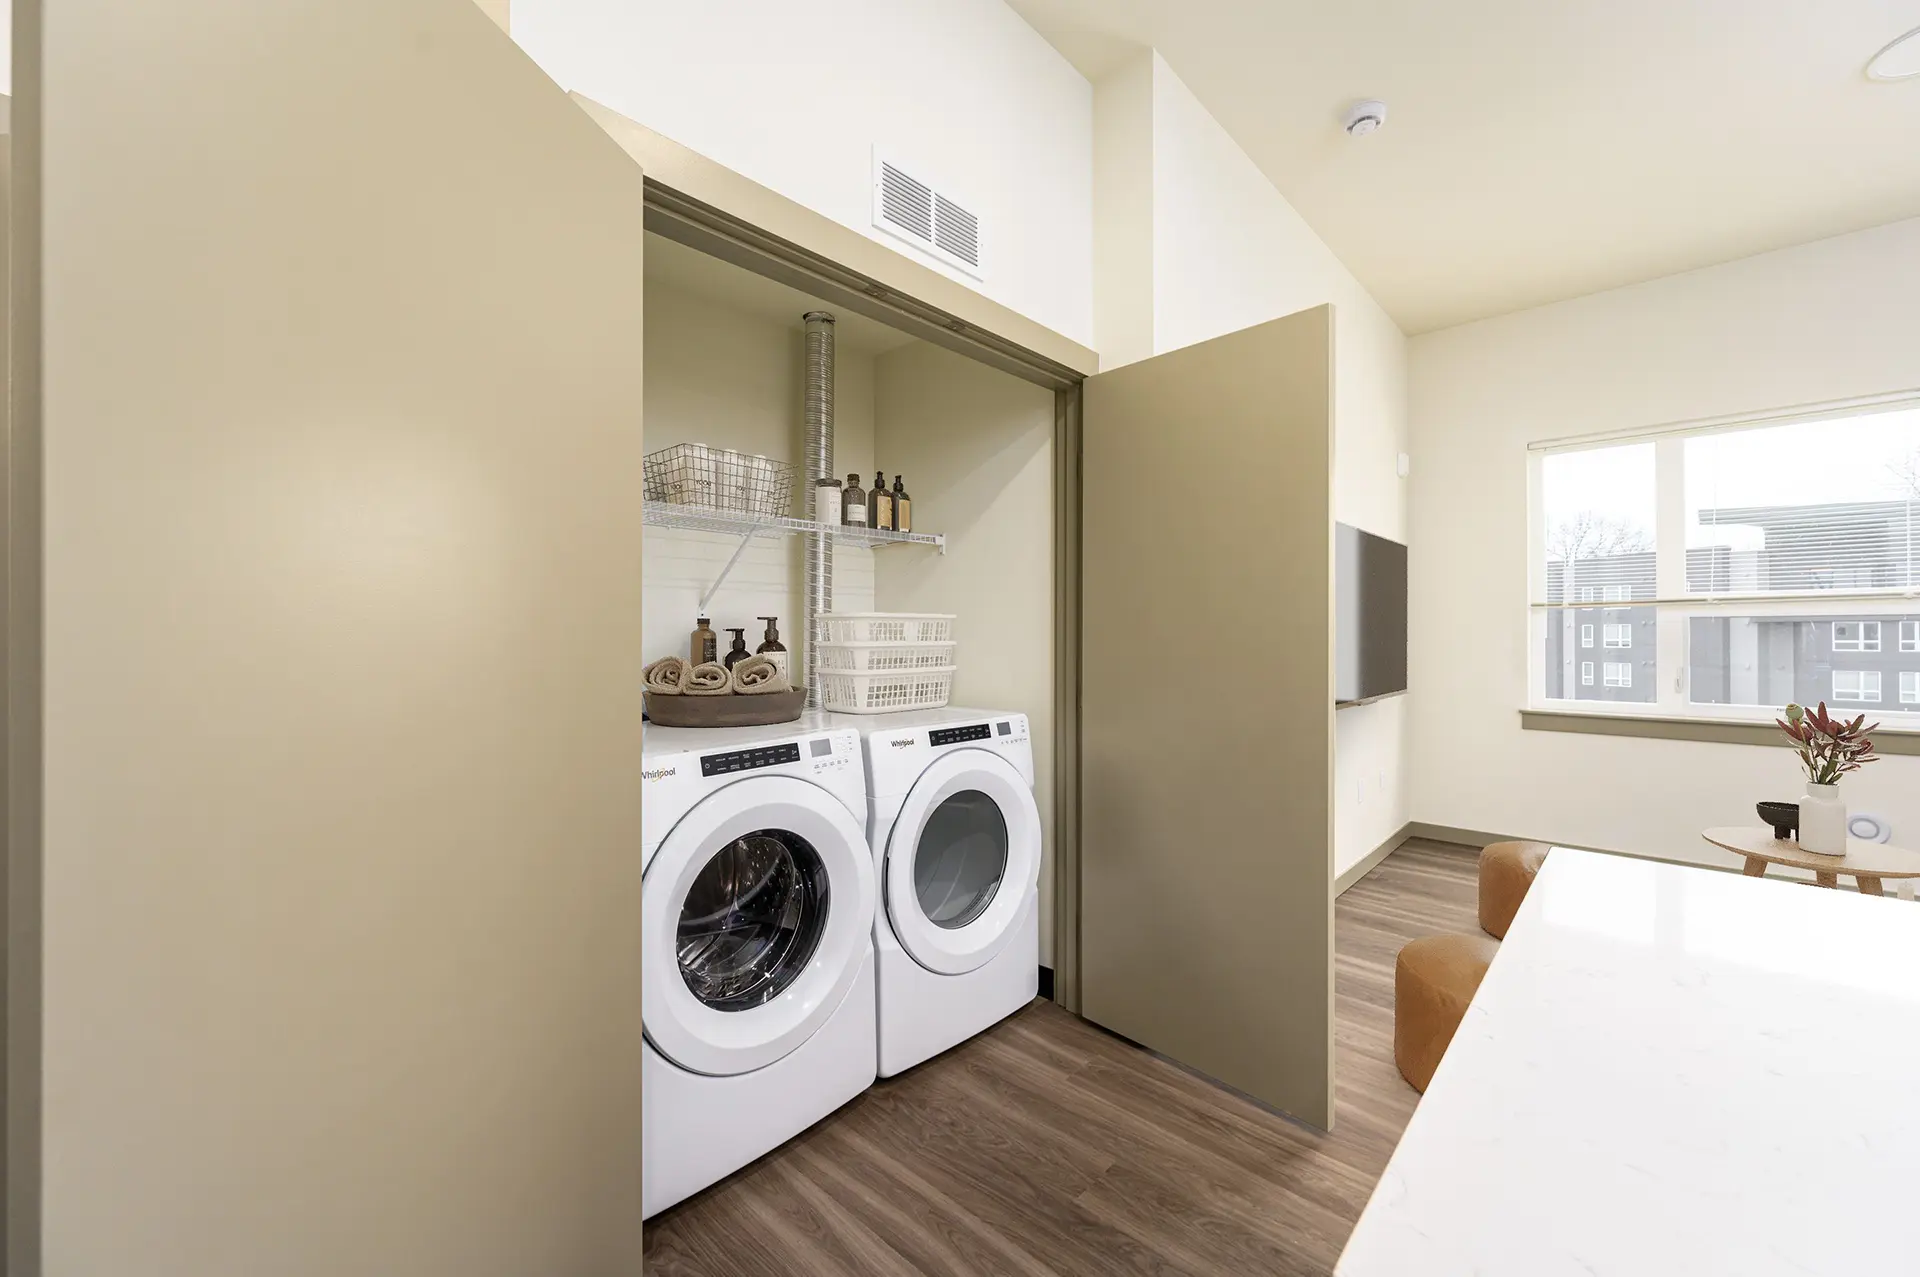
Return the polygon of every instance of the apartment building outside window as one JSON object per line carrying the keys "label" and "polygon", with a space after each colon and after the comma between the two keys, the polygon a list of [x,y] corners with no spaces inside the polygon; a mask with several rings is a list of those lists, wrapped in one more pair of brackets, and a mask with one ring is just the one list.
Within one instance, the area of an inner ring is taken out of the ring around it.
{"label": "apartment building outside window", "polygon": [[[1772,420],[1646,431],[1624,439],[1535,447],[1529,543],[1532,583],[1531,707],[1766,723],[1788,702],[1884,703],[1888,727],[1920,730],[1920,700],[1906,699],[1920,639],[1920,394],[1859,407],[1835,407]],[[1583,653],[1596,637],[1610,651],[1635,653],[1634,661],[1605,661],[1597,684],[1587,679]]]}
{"label": "apartment building outside window", "polygon": [[1835,670],[1832,675],[1832,698],[1835,702],[1878,703],[1882,695],[1881,672],[1874,671]]}

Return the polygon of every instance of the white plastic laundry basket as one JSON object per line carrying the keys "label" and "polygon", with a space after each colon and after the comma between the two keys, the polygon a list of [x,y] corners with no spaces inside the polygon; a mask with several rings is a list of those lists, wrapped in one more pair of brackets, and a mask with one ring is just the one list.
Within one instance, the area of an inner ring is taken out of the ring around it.
{"label": "white plastic laundry basket", "polygon": [[954,668],[899,672],[860,673],[822,669],[818,673],[822,707],[828,711],[858,714],[876,714],[945,707],[950,699]]}
{"label": "white plastic laundry basket", "polygon": [[954,639],[955,614],[893,613],[840,613],[822,613],[818,618],[821,642],[840,645],[879,643],[948,643]]}
{"label": "white plastic laundry basket", "polygon": [[821,643],[819,667],[822,671],[842,671],[860,673],[950,669],[956,667],[954,642],[907,643]]}

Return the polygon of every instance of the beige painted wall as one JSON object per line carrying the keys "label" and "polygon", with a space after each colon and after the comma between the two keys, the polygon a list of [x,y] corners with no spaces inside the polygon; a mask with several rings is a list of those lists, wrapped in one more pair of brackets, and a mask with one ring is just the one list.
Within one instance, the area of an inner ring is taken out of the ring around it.
{"label": "beige painted wall", "polygon": [[[1182,347],[1327,302],[1335,306],[1334,519],[1406,543],[1408,483],[1397,475],[1397,456],[1408,448],[1406,340],[1396,325],[1157,53],[1143,50],[1096,85],[1096,321],[1103,370]],[[1406,721],[1413,695],[1341,710],[1336,717],[1336,865],[1343,871],[1398,833],[1410,818]],[[1222,647],[1260,643],[1234,616],[1215,622]]]}
{"label": "beige painted wall", "polygon": [[[688,441],[714,444],[799,465],[803,439],[804,332],[800,327],[727,305],[723,299],[656,282],[647,289],[646,418],[649,451]],[[668,655],[686,656],[700,600],[739,545],[737,536],[648,528],[643,559],[647,619],[642,651],[646,662]],[[723,626],[746,627],[749,651],[763,640],[762,615],[777,615],[788,650],[799,654],[804,575],[801,538],[759,538],[749,547],[709,606],[723,654],[731,641]],[[875,357],[870,353],[841,342],[836,360],[835,460],[842,478],[857,469],[870,484],[874,452]],[[841,544],[834,548],[836,605],[849,611],[873,609],[875,551]]]}
{"label": "beige painted wall", "polygon": [[641,183],[634,165],[465,0],[293,0],[273,5],[67,0],[45,35],[45,229],[45,1272],[76,1275],[621,1274],[639,1266],[639,806]]}
{"label": "beige painted wall", "polygon": [[[1411,590],[1414,770],[1414,816],[1422,822],[1731,866],[1735,858],[1706,847],[1697,834],[1702,827],[1753,822],[1755,800],[1798,794],[1801,781],[1787,749],[1521,731],[1519,711],[1527,696],[1527,444],[1534,442],[1920,388],[1920,218],[1879,228],[1423,336],[1411,341],[1416,468],[1413,475]],[[1890,756],[1846,781],[1850,807],[1889,819],[1895,844],[1920,847],[1920,758]]]}
{"label": "beige painted wall", "polygon": [[875,460],[891,480],[899,471],[914,502],[915,528],[947,536],[947,554],[902,546],[875,552],[876,597],[879,610],[957,613],[958,667],[952,704],[1025,713],[1032,729],[1044,854],[1041,876],[1041,961],[1051,965],[1054,828],[1054,560],[1054,394],[948,351],[917,343],[879,357],[875,410]]}

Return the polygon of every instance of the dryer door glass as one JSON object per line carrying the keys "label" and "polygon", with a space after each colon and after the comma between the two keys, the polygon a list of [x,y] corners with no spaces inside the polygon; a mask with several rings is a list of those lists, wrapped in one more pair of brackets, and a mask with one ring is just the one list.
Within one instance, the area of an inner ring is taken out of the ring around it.
{"label": "dryer door glass", "polygon": [[691,884],[680,915],[677,934],[678,959],[685,985],[705,1005],[723,1011],[740,1011],[760,1006],[779,996],[805,970],[820,941],[829,911],[828,871],[812,845],[792,832],[762,829],[729,842],[708,861]]}
{"label": "dryer door glass", "polygon": [[944,929],[957,930],[979,918],[993,900],[1006,871],[1009,845],[1008,825],[997,803],[984,792],[968,789],[949,795],[929,816],[917,846],[914,861],[914,882],[919,903],[929,920]]}

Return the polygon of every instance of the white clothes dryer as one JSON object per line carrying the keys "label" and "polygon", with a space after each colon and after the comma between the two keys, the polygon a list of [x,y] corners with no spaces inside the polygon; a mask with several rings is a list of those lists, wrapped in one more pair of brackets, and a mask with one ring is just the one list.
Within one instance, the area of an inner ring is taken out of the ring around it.
{"label": "white clothes dryer", "polygon": [[1039,876],[1042,858],[1041,822],[1034,796],[1034,765],[1028,718],[1024,714],[958,708],[869,717],[830,716],[830,722],[856,724],[865,739],[870,838],[881,896],[873,927],[878,991],[878,1073],[891,1077],[975,1035],[1028,1004],[1038,993]]}
{"label": "white clothes dryer", "polygon": [[643,1218],[652,1216],[770,1151],[867,1089],[875,1078],[877,1050],[872,930],[877,884],[865,827],[868,808],[858,734],[828,728],[818,718],[776,727],[708,730],[647,727],[643,747]]}

